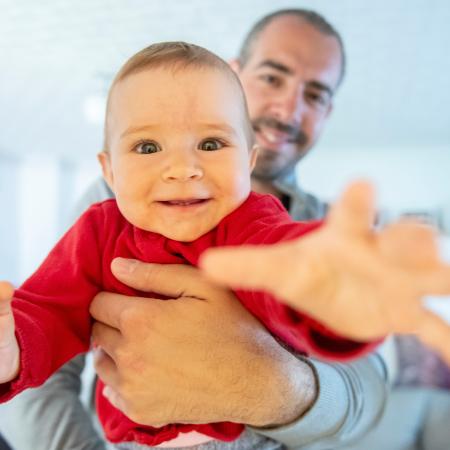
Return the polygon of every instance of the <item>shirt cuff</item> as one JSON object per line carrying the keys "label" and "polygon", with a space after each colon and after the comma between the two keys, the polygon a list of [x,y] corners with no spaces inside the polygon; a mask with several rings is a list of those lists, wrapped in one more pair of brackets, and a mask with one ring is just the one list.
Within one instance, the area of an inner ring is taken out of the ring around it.
{"label": "shirt cuff", "polygon": [[330,364],[313,360],[318,379],[319,392],[315,402],[309,410],[295,422],[284,426],[270,429],[252,429],[258,433],[280,442],[293,449],[324,449],[333,448],[345,443],[349,443],[357,439],[375,425],[383,411],[387,394],[385,366],[378,354],[374,354],[350,364]]}

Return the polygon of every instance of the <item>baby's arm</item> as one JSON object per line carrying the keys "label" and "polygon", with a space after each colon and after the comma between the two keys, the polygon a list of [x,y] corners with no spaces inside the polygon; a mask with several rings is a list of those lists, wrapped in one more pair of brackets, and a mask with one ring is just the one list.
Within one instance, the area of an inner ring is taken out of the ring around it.
{"label": "baby's arm", "polygon": [[6,282],[0,282],[0,383],[5,383],[11,381],[18,375],[19,371],[20,352],[17,340],[15,336],[15,328],[14,319],[11,307],[11,303],[13,292],[13,288],[11,284]]}
{"label": "baby's arm", "polygon": [[275,295],[296,309],[318,320],[341,335],[360,341],[375,339],[391,333],[413,333],[437,351],[450,363],[450,327],[423,306],[422,300],[425,295],[450,295],[450,267],[440,260],[432,231],[424,226],[402,223],[394,224],[379,232],[372,228],[374,210],[372,189],[365,183],[354,183],[343,195],[331,212],[325,225],[317,231],[289,242],[259,248],[210,249],[201,264],[214,279],[234,287],[265,290]]}
{"label": "baby's arm", "polygon": [[[3,301],[7,310],[13,308],[14,316],[10,315],[9,324],[5,324],[5,331],[0,330],[0,338],[5,342],[4,347],[11,341],[20,348],[20,372],[16,371],[17,365],[11,369],[3,357],[0,362],[5,373],[0,375],[3,383],[0,387],[0,402],[7,401],[25,389],[40,385],[57,369],[77,354],[88,351],[90,342],[91,321],[88,308],[91,300],[98,291],[102,273],[100,241],[102,235],[99,231],[103,225],[103,215],[99,206],[86,212],[55,246],[34,274],[25,281],[22,286],[15,290],[13,300],[10,304],[11,289],[4,292]],[[14,329],[17,342],[15,344]]]}

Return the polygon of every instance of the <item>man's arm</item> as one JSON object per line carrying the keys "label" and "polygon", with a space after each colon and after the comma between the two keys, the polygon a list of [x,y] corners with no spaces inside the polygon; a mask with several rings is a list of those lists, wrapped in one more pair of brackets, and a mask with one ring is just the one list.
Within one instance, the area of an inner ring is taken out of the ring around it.
{"label": "man's arm", "polygon": [[362,437],[377,424],[383,413],[388,394],[387,374],[384,362],[380,355],[376,353],[348,364],[332,364],[311,360],[316,370],[319,383],[319,393],[316,401],[310,410],[294,422],[280,427],[267,429],[255,428],[254,430],[286,445],[289,449],[316,450],[325,450],[348,445]]}
{"label": "man's arm", "polygon": [[197,269],[182,265],[148,265],[135,262],[134,279],[126,273],[119,274],[120,259],[116,259],[112,269],[120,280],[142,291],[151,284],[151,291],[168,296],[175,300],[165,300],[125,297],[118,294],[99,293],[91,304],[91,314],[98,321],[93,328],[93,340],[103,351],[97,351],[96,366],[99,377],[109,386],[105,393],[110,401],[134,421],[153,426],[160,426],[170,423],[206,423],[228,421],[264,426],[289,423],[308,409],[316,397],[316,384],[313,368],[284,349],[250,313],[237,301],[232,293],[205,281]]}
{"label": "man's arm", "polygon": [[[115,405],[143,423],[159,425],[181,418],[187,422],[221,421],[232,420],[257,426],[257,431],[294,448],[306,448],[313,443],[320,449],[331,443],[349,442],[373,426],[383,409],[387,391],[384,364],[378,356],[370,356],[349,365],[327,364],[295,357],[272,339],[258,322],[227,292],[206,283],[194,267],[147,265],[135,261],[115,260],[113,272],[122,281],[140,290],[160,291],[179,300],[165,301],[138,299],[134,302],[117,295],[99,294],[92,304],[92,313],[99,322],[94,328],[94,338],[104,349],[97,362],[98,373],[108,386],[106,394]],[[182,381],[172,379],[178,372]]]}

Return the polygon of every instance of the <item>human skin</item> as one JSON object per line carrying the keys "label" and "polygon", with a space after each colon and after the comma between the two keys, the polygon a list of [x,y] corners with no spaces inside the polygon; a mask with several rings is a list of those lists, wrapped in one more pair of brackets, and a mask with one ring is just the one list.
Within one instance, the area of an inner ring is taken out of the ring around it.
{"label": "human skin", "polygon": [[111,269],[119,280],[139,290],[156,292],[169,297],[172,301],[152,299],[131,298],[117,294],[101,293],[92,301],[91,312],[94,319],[102,319],[94,324],[93,339],[103,350],[96,355],[96,369],[99,376],[108,386],[104,393],[112,403],[135,421],[154,426],[161,426],[171,422],[196,423],[232,421],[258,426],[276,425],[290,422],[306,411],[314,401],[317,391],[317,386],[311,367],[282,348],[234,297],[232,293],[206,281],[199,271],[189,266],[146,264],[135,261],[115,259]]}
{"label": "human skin", "polygon": [[14,379],[18,374],[20,365],[19,362],[20,353],[18,343],[14,333],[15,328],[14,324],[14,320],[11,309],[11,301],[14,288],[9,282],[0,282],[0,362],[0,383]]}
{"label": "human skin", "polygon": [[283,16],[277,18],[267,25],[251,48],[250,58],[243,64],[236,59],[230,63],[240,79],[246,95],[249,111],[259,149],[258,158],[253,172],[254,190],[271,189],[273,180],[283,173],[292,169],[300,159],[304,157],[315,144],[320,136],[333,107],[333,98],[340,80],[342,67],[340,47],[335,37],[323,34],[311,25],[301,21],[297,17]]}
{"label": "human skin", "polygon": [[113,86],[109,98],[107,115],[108,131],[108,149],[99,155],[105,179],[115,195],[119,209],[125,218],[136,227],[160,234],[170,239],[187,242],[195,240],[218,225],[221,220],[243,203],[250,193],[250,174],[256,153],[249,145],[246,110],[239,84],[230,78],[234,73],[226,74],[216,68],[204,67],[173,70],[170,66],[144,70],[128,75]]}
{"label": "human skin", "polygon": [[[201,264],[212,279],[234,288],[267,290],[293,307],[315,318],[341,335],[357,340],[371,340],[383,337],[391,333],[413,334],[436,351],[450,364],[450,325],[438,316],[427,309],[423,303],[424,297],[428,295],[450,295],[450,267],[439,256],[437,237],[432,229],[421,224],[400,222],[394,223],[379,231],[373,229],[375,211],[373,190],[369,183],[361,182],[352,183],[332,208],[324,224],[319,230],[299,239],[286,243],[263,247],[242,246],[238,248],[208,249]],[[250,273],[243,273],[244,267],[253,267]]]}

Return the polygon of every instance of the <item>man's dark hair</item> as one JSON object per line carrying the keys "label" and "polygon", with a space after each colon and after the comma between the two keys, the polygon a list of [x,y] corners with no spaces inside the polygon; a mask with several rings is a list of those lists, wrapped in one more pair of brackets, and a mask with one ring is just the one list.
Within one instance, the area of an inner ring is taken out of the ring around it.
{"label": "man's dark hair", "polygon": [[341,52],[341,70],[338,82],[338,87],[344,77],[346,64],[346,57],[343,42],[341,37],[337,30],[322,16],[314,11],[305,9],[282,9],[269,14],[260,19],[249,31],[244,40],[239,53],[239,62],[241,67],[245,66],[251,56],[253,44],[254,44],[263,30],[275,19],[282,16],[287,16],[296,17],[300,20],[311,25],[320,32],[326,35],[335,37],[338,42]]}

